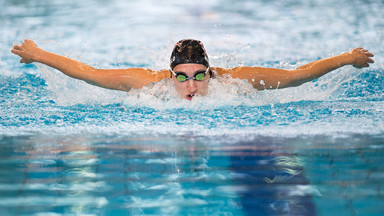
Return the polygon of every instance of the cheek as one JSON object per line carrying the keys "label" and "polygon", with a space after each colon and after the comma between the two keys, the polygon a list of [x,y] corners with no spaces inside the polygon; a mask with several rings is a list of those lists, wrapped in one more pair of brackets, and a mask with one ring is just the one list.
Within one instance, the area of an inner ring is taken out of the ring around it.
{"label": "cheek", "polygon": [[185,87],[184,87],[183,83],[177,82],[179,81],[174,81],[174,85],[177,92],[180,93],[184,92]]}
{"label": "cheek", "polygon": [[180,90],[184,88],[184,85],[183,84],[185,83],[175,82],[175,85],[176,89],[180,89]]}
{"label": "cheek", "polygon": [[203,95],[207,94],[208,90],[208,81],[204,81],[200,83],[199,87],[202,95],[205,96]]}

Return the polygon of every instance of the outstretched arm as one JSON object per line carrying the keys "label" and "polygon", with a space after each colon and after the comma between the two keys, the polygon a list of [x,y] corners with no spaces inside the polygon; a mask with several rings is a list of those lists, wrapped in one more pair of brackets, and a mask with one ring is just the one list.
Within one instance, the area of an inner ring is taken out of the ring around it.
{"label": "outstretched arm", "polygon": [[31,40],[26,39],[22,45],[15,45],[12,50],[13,53],[19,55],[21,58],[20,62],[28,64],[33,62],[37,62],[45,64],[54,68],[71,77],[82,80],[95,85],[105,88],[117,90],[128,91],[132,88],[140,88],[153,82],[159,81],[167,77],[169,72],[166,70],[158,72],[142,68],[118,69],[97,69],[85,64],[63,56],[48,52],[40,48]]}
{"label": "outstretched arm", "polygon": [[348,52],[335,56],[315,61],[292,70],[277,69],[273,68],[249,67],[239,67],[231,69],[224,69],[218,68],[216,69],[219,74],[225,74],[229,73],[233,78],[247,79],[256,89],[261,90],[272,88],[279,88],[294,87],[318,78],[336,69],[346,65],[352,65],[357,68],[369,67],[369,63],[375,62],[371,58],[373,54],[362,48],[356,48]]}

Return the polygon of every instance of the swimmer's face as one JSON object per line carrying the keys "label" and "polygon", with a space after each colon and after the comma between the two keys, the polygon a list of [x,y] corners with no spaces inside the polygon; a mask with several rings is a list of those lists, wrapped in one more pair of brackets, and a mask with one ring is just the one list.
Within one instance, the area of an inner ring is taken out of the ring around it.
{"label": "swimmer's face", "polygon": [[[179,82],[173,74],[172,75],[172,79],[174,83],[176,91],[177,91],[179,96],[181,99],[185,99],[192,100],[193,97],[197,95],[204,96],[207,94],[208,88],[208,83],[210,76],[208,70],[203,81],[195,81],[197,80],[190,79],[184,82]],[[199,72],[207,70],[207,69],[204,65],[198,64],[180,64],[175,67],[174,67],[173,71],[176,73],[180,72],[185,74],[186,76],[190,77],[194,77],[195,74]]]}

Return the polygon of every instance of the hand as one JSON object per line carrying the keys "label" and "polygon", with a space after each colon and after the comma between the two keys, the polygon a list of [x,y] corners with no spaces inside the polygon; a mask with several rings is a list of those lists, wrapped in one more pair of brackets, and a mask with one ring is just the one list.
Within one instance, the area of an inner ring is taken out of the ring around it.
{"label": "hand", "polygon": [[20,63],[24,63],[28,64],[34,62],[38,51],[40,50],[36,44],[31,40],[27,39],[25,39],[22,45],[14,45],[12,50],[10,51],[13,53],[20,56],[21,58]]}
{"label": "hand", "polygon": [[374,57],[374,55],[367,50],[362,48],[354,48],[356,49],[352,49],[349,53],[353,56],[353,60],[352,65],[356,68],[360,68],[358,69],[365,67],[369,67],[369,64],[367,63],[374,63],[374,61],[369,57]]}

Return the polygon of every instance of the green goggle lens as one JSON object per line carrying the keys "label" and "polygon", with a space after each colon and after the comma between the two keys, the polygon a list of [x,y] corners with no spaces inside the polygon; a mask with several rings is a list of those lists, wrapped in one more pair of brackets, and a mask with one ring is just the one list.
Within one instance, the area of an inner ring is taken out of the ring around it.
{"label": "green goggle lens", "polygon": [[205,79],[205,72],[200,72],[202,73],[199,73],[195,75],[195,79],[198,81],[201,81]]}
{"label": "green goggle lens", "polygon": [[188,78],[184,75],[179,75],[176,77],[177,81],[181,82],[185,82],[187,79]]}

